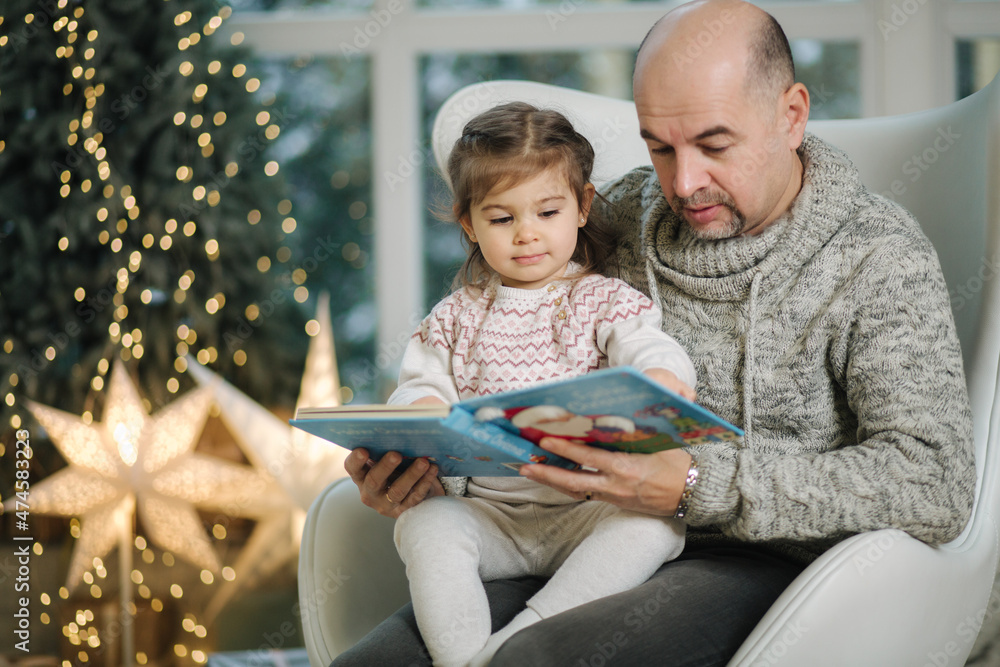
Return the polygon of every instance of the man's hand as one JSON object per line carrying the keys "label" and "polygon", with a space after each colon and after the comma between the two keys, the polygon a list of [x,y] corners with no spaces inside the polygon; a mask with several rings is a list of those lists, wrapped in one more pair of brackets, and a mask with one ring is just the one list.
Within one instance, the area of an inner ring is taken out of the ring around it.
{"label": "man's hand", "polygon": [[606,501],[622,508],[655,515],[671,516],[676,512],[684,487],[691,456],[679,448],[648,454],[634,454],[611,451],[550,437],[541,439],[540,444],[544,449],[585,466],[592,471],[572,471],[557,467],[539,464],[522,466],[520,471],[523,476],[549,486],[574,498]]}
{"label": "man's hand", "polygon": [[644,372],[650,378],[691,401],[696,400],[696,392],[692,388],[682,381],[672,372],[666,369],[655,368],[649,369]]}
{"label": "man's hand", "polygon": [[417,459],[406,469],[397,473],[397,469],[403,458],[398,452],[389,452],[377,462],[370,460],[367,450],[358,448],[352,451],[345,461],[345,467],[353,482],[358,486],[362,502],[384,516],[396,519],[404,511],[427,498],[444,495],[444,490],[438,478],[438,468],[424,459]]}

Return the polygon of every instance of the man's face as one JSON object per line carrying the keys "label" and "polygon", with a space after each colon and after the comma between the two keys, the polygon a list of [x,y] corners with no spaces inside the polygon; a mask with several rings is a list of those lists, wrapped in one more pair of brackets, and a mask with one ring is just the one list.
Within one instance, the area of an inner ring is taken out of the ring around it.
{"label": "man's face", "polygon": [[679,71],[674,63],[662,62],[646,69],[641,81],[637,81],[635,98],[640,128],[664,194],[673,210],[685,220],[694,234],[702,239],[719,239],[760,231],[787,209],[798,188],[785,117],[779,100],[766,104],[747,96],[742,69],[722,65],[695,75]]}

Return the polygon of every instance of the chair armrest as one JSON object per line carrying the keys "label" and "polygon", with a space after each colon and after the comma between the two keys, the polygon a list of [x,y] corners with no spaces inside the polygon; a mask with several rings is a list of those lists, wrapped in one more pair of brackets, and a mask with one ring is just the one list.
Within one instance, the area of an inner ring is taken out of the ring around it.
{"label": "chair armrest", "polygon": [[409,591],[404,567],[398,556],[392,539],[394,520],[382,516],[361,503],[357,488],[348,477],[336,481],[324,489],[311,505],[305,521],[300,552],[298,577],[299,601],[304,637],[311,665],[315,667],[327,667],[335,656],[352,646],[372,629],[409,600]]}
{"label": "chair armrest", "polygon": [[933,548],[894,528],[856,535],[834,546],[806,569],[777,600],[728,664],[732,667],[787,665],[874,667],[936,665],[962,665],[971,650],[984,617],[991,612],[987,607],[997,555],[997,528],[991,516],[977,523],[981,529],[959,542]]}

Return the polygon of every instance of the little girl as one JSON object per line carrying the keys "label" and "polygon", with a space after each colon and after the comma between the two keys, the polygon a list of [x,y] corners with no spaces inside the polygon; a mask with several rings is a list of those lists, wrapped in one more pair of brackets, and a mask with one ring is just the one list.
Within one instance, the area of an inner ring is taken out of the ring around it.
{"label": "little girl", "polygon": [[[450,155],[448,171],[454,195],[453,213],[468,239],[469,255],[455,282],[464,285],[437,305],[414,334],[403,357],[399,386],[389,403],[451,402],[582,374],[607,366],[630,365],[692,399],[695,369],[680,345],[660,330],[661,313],[650,299],[621,282],[598,274],[614,244],[590,215],[596,188],[589,182],[594,156],[590,143],[559,113],[513,102],[482,113],[468,123]],[[647,580],[662,563],[679,555],[685,529],[680,521],[624,510],[602,501],[580,501],[518,476],[443,480],[452,495],[428,499],[398,516],[394,540],[406,568],[417,625],[436,666],[485,665],[503,642],[521,628],[586,602],[629,589]],[[491,636],[491,619],[482,581],[532,574],[552,577],[511,622]]]}

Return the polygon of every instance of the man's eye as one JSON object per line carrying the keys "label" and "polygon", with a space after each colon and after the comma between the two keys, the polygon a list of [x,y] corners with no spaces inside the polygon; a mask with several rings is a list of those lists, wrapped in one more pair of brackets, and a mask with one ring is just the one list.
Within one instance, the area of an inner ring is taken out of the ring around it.
{"label": "man's eye", "polygon": [[669,155],[673,153],[672,147],[668,146],[662,146],[655,148],[651,149],[651,153],[658,155]]}
{"label": "man's eye", "polygon": [[720,154],[725,152],[729,148],[728,144],[723,146],[706,146],[704,149],[707,153],[712,154]]}

